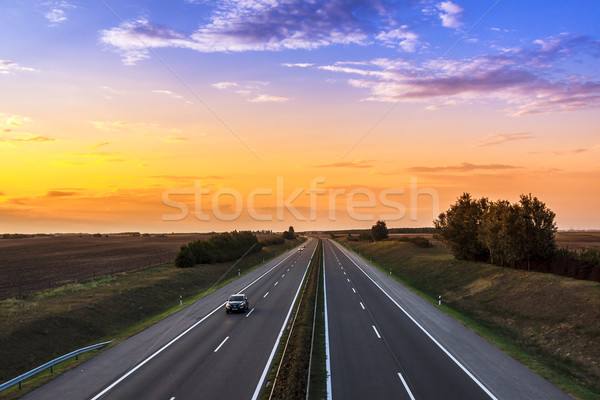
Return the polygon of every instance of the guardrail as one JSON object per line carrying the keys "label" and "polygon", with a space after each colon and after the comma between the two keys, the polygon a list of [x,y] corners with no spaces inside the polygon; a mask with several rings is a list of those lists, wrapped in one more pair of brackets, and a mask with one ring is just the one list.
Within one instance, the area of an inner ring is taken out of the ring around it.
{"label": "guardrail", "polygon": [[23,388],[22,387],[22,382],[26,379],[37,374],[48,368],[53,372],[53,366],[74,356],[78,359],[78,355],[83,353],[103,347],[107,345],[113,341],[109,341],[93,345],[79,349],[67,354],[50,361],[38,367],[15,378],[0,385],[0,391],[2,391],[18,383],[19,383],[19,389]]}

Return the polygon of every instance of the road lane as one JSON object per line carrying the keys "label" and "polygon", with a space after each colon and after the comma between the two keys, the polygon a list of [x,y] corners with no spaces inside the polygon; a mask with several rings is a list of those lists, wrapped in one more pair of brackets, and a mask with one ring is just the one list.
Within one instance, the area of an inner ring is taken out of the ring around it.
{"label": "road lane", "polygon": [[[119,379],[124,378],[100,398],[172,398],[174,393],[179,393],[178,399],[193,398],[207,398],[208,394],[213,394],[230,391],[233,397],[251,398],[261,372],[254,374],[259,361],[268,359],[286,313],[316,244],[316,240],[310,240],[305,251],[300,252],[295,249],[270,261],[184,309],[97,356],[27,395],[24,399],[91,399]],[[246,314],[225,314],[223,303],[231,293],[241,292],[246,287],[245,292],[249,296],[251,311]],[[232,381],[230,372],[242,366],[243,376]],[[244,393],[234,390],[233,386],[246,388]],[[229,335],[229,338],[216,353],[214,351]],[[145,364],[137,367],[154,354],[157,354]],[[267,291],[271,292],[266,299],[261,298]],[[200,391],[201,395],[188,395]],[[178,339],[187,329],[191,330]],[[168,345],[161,353],[155,353]]]}
{"label": "road lane", "polygon": [[346,277],[345,272],[329,245],[325,242],[324,256],[327,298],[328,331],[330,354],[332,397],[342,399],[411,399],[398,376],[399,370],[396,361],[382,340],[370,316],[360,305],[359,298],[352,291],[352,284]]}
{"label": "road lane", "polygon": [[[160,398],[194,399],[237,398],[251,398],[261,377],[261,373],[268,360],[285,318],[292,304],[293,298],[303,278],[316,242],[308,246],[306,251],[300,252],[284,262],[272,273],[257,282],[245,291],[253,311],[249,318],[242,314],[226,314],[223,308],[187,334],[147,364],[99,398],[105,399]],[[280,271],[286,271],[286,275],[283,279],[278,276]],[[276,289],[274,282],[279,282]]]}
{"label": "road lane", "polygon": [[[512,399],[571,399],[568,395],[495,347],[432,305],[408,290],[359,256],[335,242],[327,240],[323,246],[331,252],[338,266],[346,272],[365,310],[370,313],[378,330],[397,360],[402,372],[399,376],[413,392],[415,397],[420,399],[485,398]],[[332,378],[335,378],[335,366],[332,365]],[[333,389],[333,398],[337,397]]]}

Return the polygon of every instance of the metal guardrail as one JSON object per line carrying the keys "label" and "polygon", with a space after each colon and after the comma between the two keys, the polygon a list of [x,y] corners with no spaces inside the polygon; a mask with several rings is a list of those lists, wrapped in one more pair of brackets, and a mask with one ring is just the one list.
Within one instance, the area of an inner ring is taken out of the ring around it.
{"label": "metal guardrail", "polygon": [[78,358],[78,355],[83,353],[103,347],[112,342],[113,340],[93,345],[79,349],[67,354],[50,361],[38,367],[15,378],[0,385],[0,391],[2,391],[18,383],[19,383],[19,389],[23,388],[22,387],[22,382],[26,379],[37,374],[48,368],[53,372],[53,366],[72,357]]}

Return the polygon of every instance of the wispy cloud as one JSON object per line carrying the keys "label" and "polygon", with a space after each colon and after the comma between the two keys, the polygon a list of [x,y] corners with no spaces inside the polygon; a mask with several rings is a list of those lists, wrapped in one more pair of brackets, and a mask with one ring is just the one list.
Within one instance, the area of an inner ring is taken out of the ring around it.
{"label": "wispy cloud", "polygon": [[288,49],[312,49],[339,44],[353,44],[364,45],[374,42],[390,46],[396,46],[403,51],[414,52],[418,43],[418,36],[406,25],[398,24],[408,5],[382,0],[371,0],[367,2],[352,2],[333,0],[318,3],[302,0],[289,0],[284,2],[262,1],[219,0],[213,3],[214,10],[208,22],[200,25],[191,35],[154,24],[143,18],[123,22],[120,26],[100,32],[100,42],[119,51],[125,64],[132,65],[148,57],[150,48],[171,47],[184,48],[202,52],[277,51]]}
{"label": "wispy cloud", "polygon": [[[531,48],[514,48],[498,54],[488,54],[460,60],[437,60],[410,63],[403,59],[374,59],[353,67],[323,66],[314,67],[337,73],[343,73],[357,76],[347,81],[350,86],[369,91],[370,95],[362,99],[368,101],[393,102],[403,101],[408,102],[429,101],[442,98],[446,106],[452,101],[466,103],[473,101],[501,101],[508,105],[504,111],[514,116],[544,113],[573,111],[600,107],[600,81],[589,76],[572,74],[561,76],[561,68],[554,68],[554,74],[548,74],[550,67],[559,67],[564,62],[574,62],[576,54],[600,58],[598,50],[600,44],[585,36],[562,35],[541,40],[536,40]],[[428,106],[429,111],[440,107],[435,106]]]}
{"label": "wispy cloud", "polygon": [[0,138],[0,142],[3,143],[13,144],[26,143],[37,143],[52,142],[56,141],[56,139],[47,137],[45,136],[36,135],[36,136],[25,137],[23,138],[19,137],[11,138]]}
{"label": "wispy cloud", "polygon": [[65,191],[51,190],[46,193],[45,197],[69,197],[77,195],[78,193],[74,191]]}
{"label": "wispy cloud", "polygon": [[123,162],[128,161],[128,157],[124,153],[108,152],[103,152],[98,151],[94,152],[70,153],[60,155],[60,160],[55,162],[57,165],[78,166],[94,164],[110,163]]}
{"label": "wispy cloud", "polygon": [[272,95],[263,93],[265,87],[269,85],[269,82],[257,81],[242,83],[226,81],[222,82],[218,82],[211,85],[220,90],[236,89],[233,91],[237,94],[247,98],[247,101],[255,103],[275,102],[282,103],[290,100],[288,97],[279,95]]}
{"label": "wispy cloud", "polygon": [[3,136],[0,136],[0,142],[10,146],[21,144],[26,144],[50,142],[58,141],[56,139],[45,136],[33,134],[22,129],[26,124],[32,121],[30,117],[1,113],[0,113],[0,132]]}
{"label": "wispy cloud", "polygon": [[562,150],[548,151],[540,151],[528,152],[531,154],[548,154],[558,156],[570,155],[590,152],[600,150],[600,145],[596,145],[596,146],[580,148],[574,148]]}
{"label": "wispy cloud", "polygon": [[234,82],[218,82],[213,84],[212,85],[212,86],[218,89],[222,89],[221,90],[239,86],[238,83]]}
{"label": "wispy cloud", "polygon": [[50,26],[56,26],[61,23],[65,22],[68,19],[66,11],[68,9],[75,8],[75,6],[71,4],[66,1],[50,1],[52,2],[46,3],[49,7],[48,11],[44,15],[46,19],[50,22]]}
{"label": "wispy cloud", "polygon": [[154,93],[167,96],[174,99],[182,100],[187,104],[194,104],[190,101],[185,99],[184,96],[169,90],[152,90],[152,93]]}
{"label": "wispy cloud", "polygon": [[110,143],[108,142],[102,142],[100,143],[95,144],[91,146],[90,145],[90,150],[91,150],[108,145]]}
{"label": "wispy cloud", "polygon": [[486,138],[480,142],[476,144],[476,147],[482,147],[502,144],[506,142],[513,141],[518,141],[522,140],[531,139],[535,137],[527,132],[518,132],[520,133],[497,134],[491,135]]}
{"label": "wispy cloud", "polygon": [[283,63],[282,65],[287,67],[291,67],[306,68],[310,67],[314,65],[313,63]]}
{"label": "wispy cloud", "polygon": [[30,67],[26,67],[22,66],[15,62],[10,60],[4,60],[0,59],[0,75],[6,75],[13,74],[17,72],[33,72],[37,70]]}
{"label": "wispy cloud", "polygon": [[470,172],[478,170],[501,170],[516,169],[520,167],[502,164],[473,164],[464,162],[460,164],[451,166],[426,167],[420,166],[408,168],[407,167],[407,171],[412,172],[419,173],[417,172],[426,173],[449,172]]}
{"label": "wispy cloud", "polygon": [[282,102],[286,102],[290,100],[289,98],[283,96],[279,96],[262,94],[248,100],[248,101],[257,103],[268,102],[276,102],[280,103]]}
{"label": "wispy cloud", "polygon": [[371,168],[374,166],[370,163],[377,160],[359,160],[352,162],[337,162],[326,164],[316,165],[312,167],[319,168]]}

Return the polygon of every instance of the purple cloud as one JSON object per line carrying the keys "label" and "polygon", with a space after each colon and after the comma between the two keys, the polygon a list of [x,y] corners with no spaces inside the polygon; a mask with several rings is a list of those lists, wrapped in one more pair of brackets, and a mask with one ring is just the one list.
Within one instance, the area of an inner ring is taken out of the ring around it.
{"label": "purple cloud", "polygon": [[[389,102],[443,99],[445,105],[464,103],[475,99],[500,100],[508,104],[507,112],[515,116],[542,113],[571,111],[600,107],[600,82],[590,77],[574,74],[563,76],[558,64],[566,59],[570,61],[575,54],[596,56],[598,43],[585,36],[562,36],[535,41],[532,47],[512,49],[499,54],[483,55],[460,60],[439,60],[409,63],[405,60],[378,59],[350,67],[330,66],[315,67],[339,73],[344,73],[358,76],[347,80],[351,86],[368,90],[371,94],[363,100]],[[430,111],[441,107],[428,105]]]}
{"label": "purple cloud", "polygon": [[133,65],[139,61],[149,57],[149,48],[175,47],[192,49],[201,52],[276,51],[287,49],[312,49],[337,44],[353,44],[364,45],[374,43],[398,48],[407,52],[414,52],[419,44],[418,35],[400,21],[403,8],[396,3],[383,0],[332,0],[316,2],[303,0],[291,0],[283,2],[248,2],[236,0],[222,0],[216,3],[216,9],[208,23],[202,25],[189,36],[151,23],[146,19],[124,22],[120,26],[100,32],[100,41],[121,53],[125,64]]}

